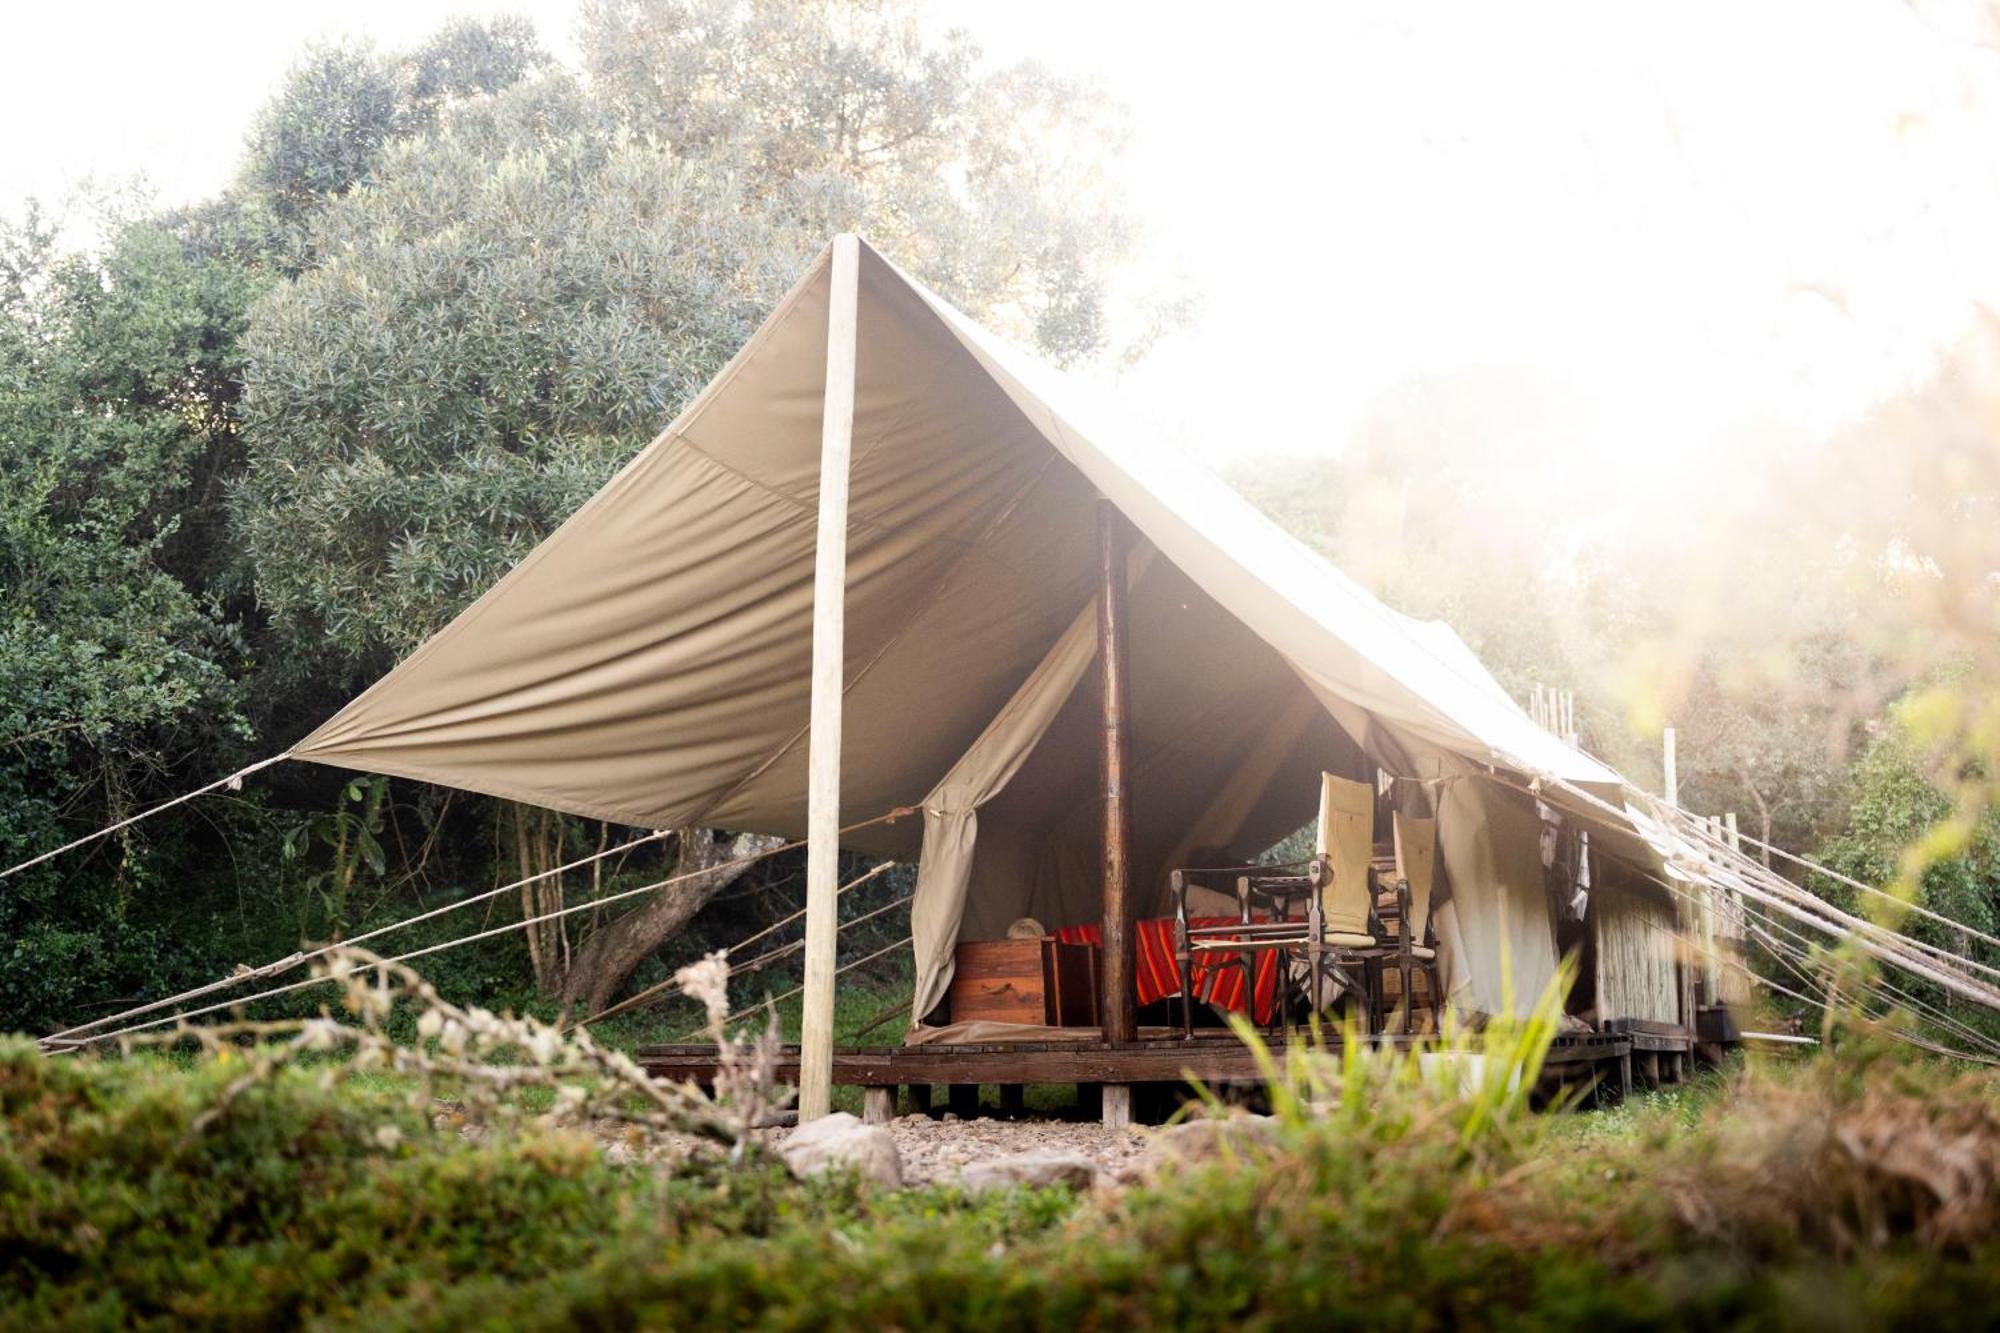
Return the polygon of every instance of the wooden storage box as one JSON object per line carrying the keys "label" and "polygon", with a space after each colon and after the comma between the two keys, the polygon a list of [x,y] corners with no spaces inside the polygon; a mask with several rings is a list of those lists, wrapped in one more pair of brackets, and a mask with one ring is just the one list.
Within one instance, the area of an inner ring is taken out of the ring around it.
{"label": "wooden storage box", "polygon": [[1097,948],[1091,945],[1062,943],[1051,938],[961,942],[956,948],[954,976],[948,991],[950,1022],[990,1021],[1065,1026],[1097,1026]]}
{"label": "wooden storage box", "polygon": [[1040,939],[1006,939],[989,941],[962,942],[956,947],[954,975],[948,992],[951,1022],[991,1021],[1039,1024],[1046,1022],[1042,957],[1044,948]]}

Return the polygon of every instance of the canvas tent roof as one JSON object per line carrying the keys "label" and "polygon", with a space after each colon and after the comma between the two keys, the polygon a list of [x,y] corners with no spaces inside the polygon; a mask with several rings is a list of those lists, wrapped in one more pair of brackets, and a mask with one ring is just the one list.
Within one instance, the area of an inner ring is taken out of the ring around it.
{"label": "canvas tent roof", "polygon": [[[940,992],[961,926],[991,934],[1017,909],[1082,920],[1096,905],[1094,803],[1090,613],[1097,582],[1095,524],[1100,495],[1117,505],[1139,535],[1131,595],[1135,851],[1141,910],[1157,910],[1162,868],[1194,840],[1252,852],[1311,816],[1318,770],[1359,754],[1435,783],[1498,769],[1624,792],[1616,774],[1533,723],[1448,627],[1398,615],[1092,389],[1024,358],[864,245],[861,250],[846,613],[840,818],[846,826],[922,803],[926,819],[870,825],[844,840],[858,850],[926,858],[913,915],[922,1001]],[[695,823],[798,837],[805,831],[815,541],[830,274],[824,252],[738,355],[670,427],[488,593],[291,752],[295,757],[440,783],[653,829]],[[1528,922],[1539,883],[1531,829],[1496,870],[1492,848],[1451,841],[1509,821],[1501,793],[1448,793],[1464,812],[1443,829],[1445,866],[1477,864],[1488,896],[1440,917],[1440,928],[1480,934],[1483,946],[1535,974],[1553,969],[1552,949]]]}
{"label": "canvas tent roof", "polygon": [[[1415,622],[1388,609],[1190,460],[1117,415],[1097,394],[1018,355],[864,245],[862,253],[848,584],[843,816],[856,820],[923,797],[1091,597],[1094,496],[1109,496],[1157,551],[1282,658],[1315,696],[1437,750],[1521,772],[1615,785],[1617,775],[1535,725],[1445,626]],[[820,403],[824,376],[828,264],[824,252],[734,360],[671,426],[512,572],[387,676],[292,749],[294,757],[423,779],[651,828],[698,821],[792,835],[802,831]]]}

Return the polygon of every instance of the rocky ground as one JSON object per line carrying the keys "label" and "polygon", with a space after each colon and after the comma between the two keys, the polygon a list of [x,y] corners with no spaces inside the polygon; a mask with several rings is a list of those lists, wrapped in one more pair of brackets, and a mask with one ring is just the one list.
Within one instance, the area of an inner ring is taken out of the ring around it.
{"label": "rocky ground", "polygon": [[1097,1123],[1042,1119],[937,1119],[915,1114],[898,1117],[887,1126],[895,1137],[906,1185],[919,1185],[956,1176],[960,1170],[975,1163],[1027,1153],[1073,1153],[1089,1159],[1101,1172],[1117,1178],[1135,1165],[1145,1151],[1152,1131],[1138,1127],[1111,1131]]}
{"label": "rocky ground", "polygon": [[[764,1143],[802,1175],[837,1165],[854,1165],[885,1184],[897,1179],[905,1187],[951,1182],[977,1188],[1016,1183],[1066,1183],[1110,1189],[1147,1175],[1163,1161],[1200,1159],[1214,1155],[1219,1135],[1241,1145],[1269,1123],[1261,1117],[1240,1117],[1225,1121],[1197,1121],[1170,1127],[1108,1129],[1096,1122],[1043,1118],[977,1118],[964,1121],[955,1116],[904,1115],[883,1126],[868,1126],[851,1116],[837,1114],[806,1135],[788,1128],[764,1131]],[[693,1138],[673,1136],[641,1136],[607,1126],[600,1134],[610,1160],[666,1166],[703,1147]]]}

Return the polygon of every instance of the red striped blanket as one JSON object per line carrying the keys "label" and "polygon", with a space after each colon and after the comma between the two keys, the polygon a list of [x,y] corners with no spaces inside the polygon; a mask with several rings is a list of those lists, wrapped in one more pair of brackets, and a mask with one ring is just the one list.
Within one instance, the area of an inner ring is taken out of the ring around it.
{"label": "red striped blanket", "polygon": [[[1175,922],[1170,918],[1149,918],[1134,922],[1137,1004],[1144,1006],[1179,993],[1180,984],[1175,957]],[[1192,985],[1196,998],[1233,1012],[1245,1012],[1243,973],[1239,966],[1215,967],[1215,955],[1198,955],[1191,964]],[[1272,1021],[1281,959],[1280,950],[1269,949],[1255,952],[1256,1002],[1254,1021],[1261,1024]],[[1092,923],[1058,928],[1052,934],[1063,943],[1102,946],[1101,925]],[[1232,926],[1236,919],[1227,917],[1189,918],[1191,927]]]}

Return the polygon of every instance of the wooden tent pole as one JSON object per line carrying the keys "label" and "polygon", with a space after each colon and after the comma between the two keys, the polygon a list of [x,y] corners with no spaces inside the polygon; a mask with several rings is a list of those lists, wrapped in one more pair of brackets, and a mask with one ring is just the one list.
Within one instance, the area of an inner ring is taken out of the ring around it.
{"label": "wooden tent pole", "polygon": [[799,1116],[801,1123],[826,1115],[831,1109],[832,1037],[836,953],[844,639],[844,610],[848,506],[857,349],[859,242],[853,234],[839,234],[832,241],[815,566],[809,744],[805,966],[799,1076]]}
{"label": "wooden tent pole", "polygon": [[[1667,804],[1677,808],[1679,804],[1676,731],[1673,726],[1663,728],[1662,741],[1662,793]],[[1693,961],[1683,957],[1676,965],[1680,994],[1679,1012],[1681,1025],[1691,1031],[1695,1023],[1695,989],[1697,968]]]}
{"label": "wooden tent pole", "polygon": [[1128,1041],[1137,1039],[1131,929],[1130,866],[1130,820],[1126,731],[1128,714],[1126,585],[1128,528],[1124,515],[1108,500],[1100,498],[1096,506],[1099,566],[1098,653],[1102,698],[1103,856],[1102,941],[1100,1016],[1105,1040]]}

